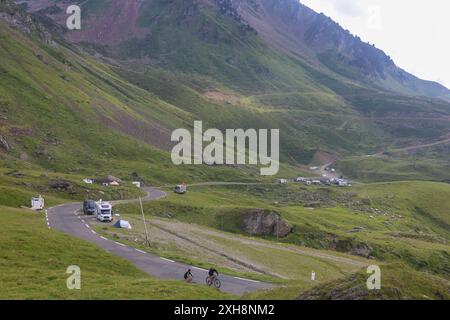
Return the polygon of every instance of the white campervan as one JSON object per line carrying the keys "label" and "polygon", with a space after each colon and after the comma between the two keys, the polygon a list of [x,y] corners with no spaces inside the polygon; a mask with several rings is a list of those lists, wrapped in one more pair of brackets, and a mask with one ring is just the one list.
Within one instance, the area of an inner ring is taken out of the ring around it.
{"label": "white campervan", "polygon": [[37,197],[33,197],[31,200],[31,209],[34,210],[38,211],[43,210],[45,205],[45,201],[43,197],[40,195]]}
{"label": "white campervan", "polygon": [[112,205],[110,203],[101,201],[97,202],[96,203],[96,214],[97,220],[101,221],[102,222],[109,222],[113,221],[112,209]]}

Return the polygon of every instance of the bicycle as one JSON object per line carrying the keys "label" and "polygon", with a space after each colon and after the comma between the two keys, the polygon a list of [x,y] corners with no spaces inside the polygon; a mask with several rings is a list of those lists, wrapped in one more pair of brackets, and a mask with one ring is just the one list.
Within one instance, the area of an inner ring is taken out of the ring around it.
{"label": "bicycle", "polygon": [[208,276],[206,279],[206,283],[210,288],[213,284],[215,288],[220,289],[221,285],[221,281],[219,280],[217,276],[213,276],[213,277]]}

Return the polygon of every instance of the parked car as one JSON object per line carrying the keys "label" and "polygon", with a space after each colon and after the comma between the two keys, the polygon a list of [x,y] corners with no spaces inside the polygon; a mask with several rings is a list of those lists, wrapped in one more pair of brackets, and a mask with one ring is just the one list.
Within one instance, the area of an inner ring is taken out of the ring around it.
{"label": "parked car", "polygon": [[96,212],[96,204],[94,200],[85,200],[83,204],[83,211],[85,215],[94,215]]}
{"label": "parked car", "polygon": [[179,194],[183,194],[187,193],[187,185],[183,184],[181,185],[179,185],[175,186],[174,191],[175,193]]}

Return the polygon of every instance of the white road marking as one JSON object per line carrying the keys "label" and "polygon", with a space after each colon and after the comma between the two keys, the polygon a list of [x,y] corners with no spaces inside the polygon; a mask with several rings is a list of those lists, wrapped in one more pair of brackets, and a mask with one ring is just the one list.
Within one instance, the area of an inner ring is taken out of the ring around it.
{"label": "white road marking", "polygon": [[85,222],[85,226],[89,229],[92,228],[87,224]]}
{"label": "white road marking", "polygon": [[48,215],[48,210],[45,210],[45,213],[46,223],[48,227],[48,229],[52,229],[51,228]]}
{"label": "white road marking", "polygon": [[102,236],[99,238],[102,238],[104,240],[108,240],[108,239]]}
{"label": "white road marking", "polygon": [[169,261],[168,262],[174,263],[175,261],[161,257],[159,258],[165,261]]}
{"label": "white road marking", "polygon": [[146,252],[142,250],[138,249],[134,249],[137,251],[141,253],[146,254]]}
{"label": "white road marking", "polygon": [[121,246],[125,247],[126,245],[123,244],[118,242],[114,241],[115,243]]}
{"label": "white road marking", "polygon": [[94,234],[98,234],[93,230],[90,231]]}
{"label": "white road marking", "polygon": [[208,271],[208,270],[201,268],[197,267],[193,267],[193,268],[201,271],[206,271],[204,272]]}
{"label": "white road marking", "polygon": [[246,279],[238,277],[233,277],[236,279],[237,279],[250,282],[259,283],[261,282],[259,281],[248,279]]}

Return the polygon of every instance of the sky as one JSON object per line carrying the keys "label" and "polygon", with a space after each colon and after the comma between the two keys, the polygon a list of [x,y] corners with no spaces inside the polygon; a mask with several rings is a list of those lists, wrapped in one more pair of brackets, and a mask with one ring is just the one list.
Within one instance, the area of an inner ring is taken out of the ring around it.
{"label": "sky", "polygon": [[398,66],[422,79],[436,81],[450,88],[450,0],[444,0],[315,0],[300,0],[300,2],[318,12],[322,12],[337,22],[344,28],[349,30],[352,34],[360,36],[363,41],[373,43],[391,57]]}

